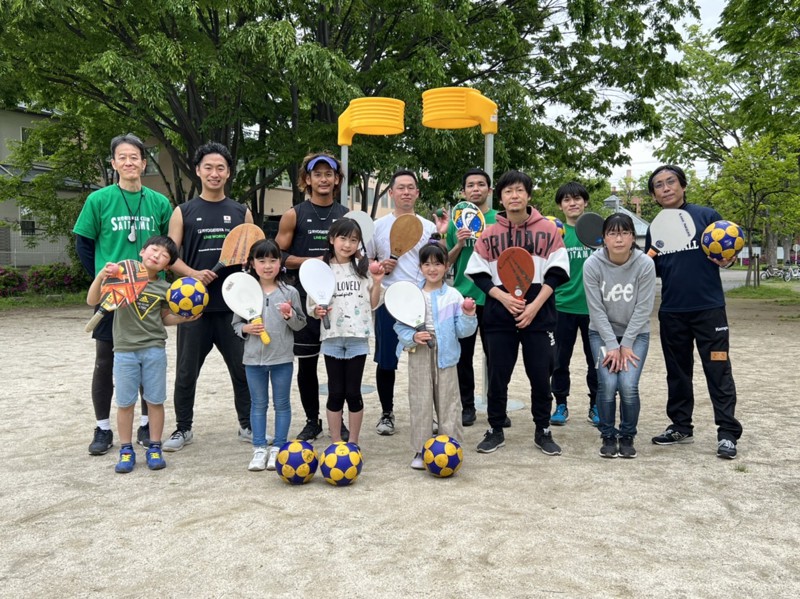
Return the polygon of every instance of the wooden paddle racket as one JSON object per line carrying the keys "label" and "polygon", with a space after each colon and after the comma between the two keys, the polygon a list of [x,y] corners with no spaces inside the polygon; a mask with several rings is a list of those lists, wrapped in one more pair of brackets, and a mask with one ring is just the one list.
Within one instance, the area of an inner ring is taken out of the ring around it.
{"label": "wooden paddle racket", "polygon": [[[310,259],[304,261],[301,265],[299,271],[300,282],[307,293],[319,306],[327,310],[329,304],[334,293],[336,283],[334,274],[329,265],[318,259]],[[327,313],[322,319],[322,323],[325,329],[330,329],[330,323]]]}
{"label": "wooden paddle racket", "polygon": [[[408,281],[399,281],[389,286],[386,290],[384,300],[387,310],[396,320],[421,332],[426,331],[425,320],[425,301],[423,293],[417,285]],[[433,348],[433,342],[430,338],[427,342],[428,348]]]}
{"label": "wooden paddle racket", "polygon": [[696,226],[691,216],[687,211],[678,209],[662,209],[651,223],[649,229],[651,241],[648,255],[654,257],[663,252],[671,252],[681,250],[687,247],[695,237],[696,231]]}
{"label": "wooden paddle racket", "polygon": [[92,332],[107,313],[134,302],[144,290],[148,282],[149,276],[147,271],[141,263],[135,260],[126,260],[116,263],[119,267],[119,274],[115,276],[106,278],[103,282],[101,288],[101,300],[99,308],[85,326],[85,332]]}
{"label": "wooden paddle racket", "polygon": [[576,221],[575,229],[576,235],[581,243],[589,248],[596,249],[603,245],[603,237],[602,233],[604,221],[603,217],[597,213],[589,212],[585,212]]}
{"label": "wooden paddle racket", "polygon": [[479,238],[485,227],[485,219],[484,215],[476,205],[470,202],[463,201],[456,204],[452,213],[452,219],[454,224],[457,229],[465,228],[471,231],[473,238]]}
{"label": "wooden paddle racket", "polygon": [[255,224],[247,223],[243,223],[233,228],[227,235],[224,240],[221,250],[219,261],[211,270],[215,273],[225,267],[236,265],[242,265],[246,264],[250,249],[255,242],[265,239],[265,235],[262,229]]}
{"label": "wooden paddle racket", "polygon": [[422,223],[415,214],[403,214],[396,219],[390,230],[390,258],[396,260],[401,256],[416,246],[421,240],[423,233],[423,228]]}
{"label": "wooden paddle racket", "polygon": [[[224,301],[233,312],[250,323],[263,325],[262,312],[264,301],[264,294],[258,281],[250,274],[243,272],[235,272],[227,277],[223,283],[222,294]],[[272,341],[265,329],[260,334],[261,341],[266,345]]]}
{"label": "wooden paddle racket", "polygon": [[535,272],[535,268],[532,256],[525,249],[518,247],[510,247],[503,251],[498,258],[497,263],[498,275],[507,292],[517,299],[523,299],[531,285]]}

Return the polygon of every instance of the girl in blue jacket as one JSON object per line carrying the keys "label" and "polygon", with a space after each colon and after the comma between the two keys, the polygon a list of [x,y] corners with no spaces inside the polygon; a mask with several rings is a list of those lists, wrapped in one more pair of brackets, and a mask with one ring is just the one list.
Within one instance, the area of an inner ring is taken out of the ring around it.
{"label": "girl in blue jacket", "polygon": [[[456,368],[460,355],[460,346],[458,339],[472,335],[478,327],[474,300],[465,301],[459,291],[444,284],[444,277],[447,270],[447,253],[435,235],[429,244],[423,247],[419,252],[420,268],[425,279],[421,285],[426,304],[425,331],[417,331],[413,328],[398,322],[394,325],[399,341],[397,351],[398,357],[405,348],[409,353],[409,392],[411,445],[414,456],[410,467],[423,470],[422,446],[431,437],[434,409],[438,417],[439,434],[450,435],[460,443],[463,437],[461,407]],[[429,348],[427,343],[431,339],[433,347]]]}

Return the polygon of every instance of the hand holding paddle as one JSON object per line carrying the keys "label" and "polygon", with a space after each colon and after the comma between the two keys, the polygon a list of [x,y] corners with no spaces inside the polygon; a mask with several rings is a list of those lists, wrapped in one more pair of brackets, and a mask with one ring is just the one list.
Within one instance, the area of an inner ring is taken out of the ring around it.
{"label": "hand holding paddle", "polygon": [[253,327],[249,333],[258,334],[265,345],[269,344],[271,340],[267,332],[263,327],[262,310],[264,303],[264,295],[260,285],[252,275],[243,272],[235,272],[225,279],[222,290],[223,299],[230,309],[236,314],[250,323]]}

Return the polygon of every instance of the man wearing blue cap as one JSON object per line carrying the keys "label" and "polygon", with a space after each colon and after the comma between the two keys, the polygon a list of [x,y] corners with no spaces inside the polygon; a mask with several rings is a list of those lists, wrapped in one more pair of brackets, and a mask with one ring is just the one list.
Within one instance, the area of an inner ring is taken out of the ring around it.
{"label": "man wearing blue cap", "polygon": [[[298,188],[307,194],[306,200],[288,210],[282,215],[275,240],[284,254],[284,263],[288,275],[300,294],[302,307],[306,310],[306,293],[299,281],[299,268],[303,261],[323,256],[328,247],[328,231],[332,223],[346,214],[348,210],[341,204],[334,201],[344,174],[337,158],[325,153],[312,153],[305,157],[298,174]],[[306,328],[294,332],[294,353],[298,358],[297,383],[307,420],[306,425],[296,438],[310,441],[322,435],[322,422],[319,416],[319,383],[317,373],[318,358],[320,351],[320,319],[307,318]],[[342,439],[346,441],[350,434],[342,425]]]}

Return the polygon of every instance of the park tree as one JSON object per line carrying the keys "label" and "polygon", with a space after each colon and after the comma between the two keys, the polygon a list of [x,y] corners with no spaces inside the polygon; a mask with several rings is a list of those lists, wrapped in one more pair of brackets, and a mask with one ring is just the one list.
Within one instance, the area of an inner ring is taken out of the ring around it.
{"label": "park tree", "polygon": [[181,0],[124,0],[111,4],[97,0],[55,0],[47,3],[7,0],[0,7],[0,89],[15,90],[12,100],[66,112],[79,100],[89,102],[156,139],[173,164],[170,193],[175,203],[186,201],[198,189],[190,156],[208,139],[228,144],[239,166],[231,191],[259,216],[264,192],[286,174],[295,183],[298,163],[309,150],[336,149],[336,117],[354,97],[383,95],[406,101],[406,134],[395,138],[358,139],[351,154],[351,182],[363,185],[369,175],[384,179],[398,165],[425,170],[424,195],[437,199],[453,195],[464,167],[482,164],[482,139],[477,131],[430,131],[421,127],[421,91],[438,86],[473,86],[499,104],[500,126],[495,157],[498,172],[514,166],[545,179],[552,170],[563,168],[608,175],[610,167],[625,163],[624,148],[636,139],[649,138],[661,130],[653,98],[677,81],[681,68],[666,56],[681,39],[674,26],[685,15],[697,13],[693,0],[631,0],[626,2],[514,0],[392,0],[374,4],[361,0],[302,3],[291,0],[230,0],[224,3]]}

